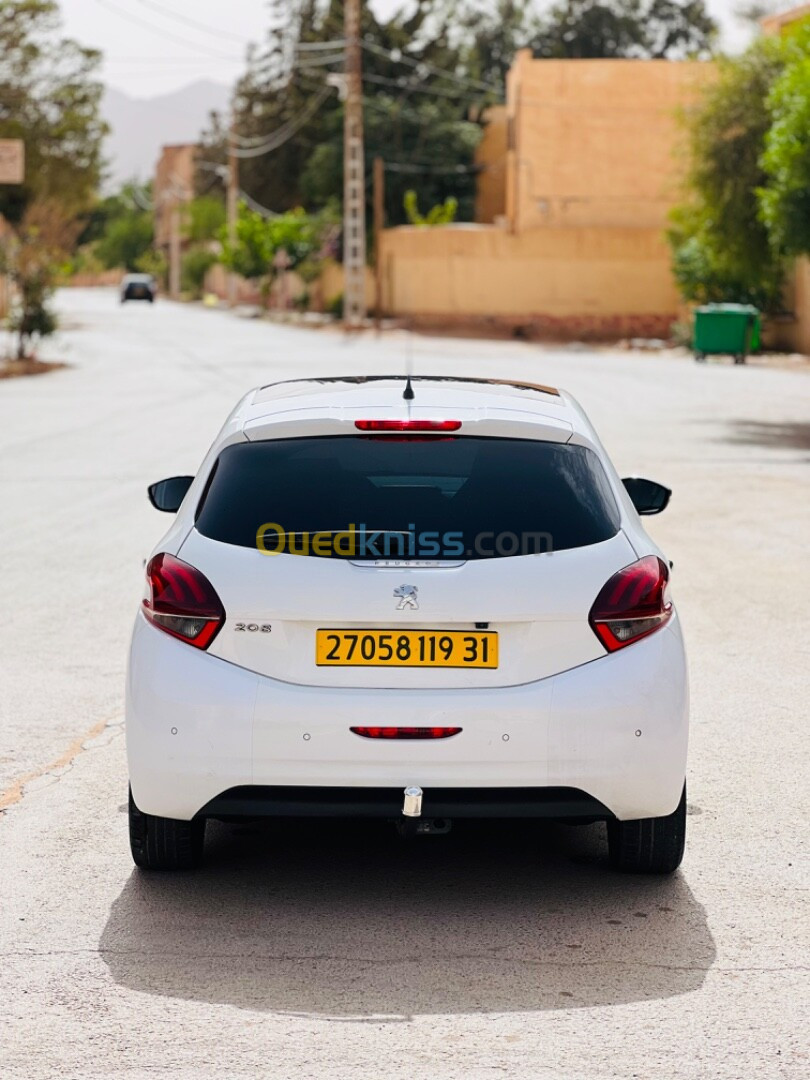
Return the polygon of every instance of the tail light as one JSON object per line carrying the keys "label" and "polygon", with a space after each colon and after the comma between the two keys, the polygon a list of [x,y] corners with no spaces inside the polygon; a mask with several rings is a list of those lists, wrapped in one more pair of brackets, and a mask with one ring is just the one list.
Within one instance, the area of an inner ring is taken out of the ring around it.
{"label": "tail light", "polygon": [[652,633],[667,623],[672,614],[672,606],[668,596],[669,570],[663,561],[655,556],[647,556],[616,573],[603,587],[592,607],[589,616],[590,625],[609,652],[614,652]]}
{"label": "tail light", "polygon": [[225,622],[225,611],[218,596],[210,582],[199,570],[169,554],[161,553],[152,558],[147,567],[147,594],[143,601],[143,612],[147,619],[163,631],[199,649],[207,649]]}
{"label": "tail light", "polygon": [[442,739],[451,737],[461,732],[461,727],[393,727],[371,726],[356,726],[349,729],[354,733],[365,738],[378,739],[397,739],[401,740],[430,739]]}

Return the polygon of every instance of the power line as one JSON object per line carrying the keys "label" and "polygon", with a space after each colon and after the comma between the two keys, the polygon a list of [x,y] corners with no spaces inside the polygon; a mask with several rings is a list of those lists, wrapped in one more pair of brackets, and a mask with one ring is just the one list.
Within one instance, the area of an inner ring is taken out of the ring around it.
{"label": "power line", "polygon": [[[326,87],[322,91],[318,98],[314,99],[302,113],[288,121],[274,132],[264,136],[262,142],[256,145],[245,146],[240,142],[234,153],[237,158],[252,158],[259,157],[279,147],[295,134],[317,110],[322,102],[328,96],[330,88]],[[235,136],[234,143],[239,141]]]}
{"label": "power line", "polygon": [[138,0],[142,5],[155,11],[160,14],[181,24],[215,36],[220,39],[224,38],[236,41],[245,47],[250,43],[246,39],[221,29],[212,27],[176,12],[152,0]]}
{"label": "power line", "polygon": [[118,55],[104,52],[104,63],[154,63],[175,65],[179,63],[198,64],[210,63],[210,58],[205,56],[166,56],[144,55]]}
{"label": "power line", "polygon": [[190,42],[132,14],[127,10],[119,8],[109,0],[95,0],[101,7],[134,24],[158,34],[165,40],[170,40],[191,50],[200,52],[218,59],[224,59],[239,62],[242,58],[215,52]]}
{"label": "power line", "polygon": [[405,92],[415,92],[431,94],[435,96],[453,99],[462,99],[474,102],[480,102],[480,97],[475,97],[465,90],[454,90],[425,85],[420,85],[412,81],[406,82],[382,76],[374,75],[370,73],[364,73],[364,81],[381,85],[389,85],[397,88]]}
{"label": "power line", "polygon": [[197,168],[206,170],[215,173],[218,178],[225,178],[228,174],[228,167],[222,163],[212,162],[205,160],[200,160],[198,159],[194,162]]}
{"label": "power line", "polygon": [[323,50],[333,48],[342,48],[346,43],[345,39],[335,39],[330,41],[298,43],[295,47],[296,51],[301,52]]}
{"label": "power line", "polygon": [[[363,95],[363,105],[391,118],[395,115],[411,121],[423,127],[427,122],[427,118],[407,105],[403,105],[400,99],[391,94],[384,97],[389,104],[383,104],[380,97],[372,97],[368,95]],[[313,90],[323,84],[315,76],[306,72],[301,72],[302,82]],[[448,119],[443,122],[448,124],[456,121]],[[471,99],[478,103],[478,99]]]}
{"label": "power line", "polygon": [[300,114],[269,135],[263,144],[249,148],[241,147],[233,149],[234,156],[240,159],[246,159],[259,157],[278,148],[291,138],[317,111],[329,95],[332,88],[327,86],[304,108]]}
{"label": "power line", "polygon": [[503,87],[490,84],[467,78],[447,69],[443,69],[422,60],[416,60],[402,53],[397,54],[366,40],[361,43],[364,49],[397,63],[401,63],[416,69],[428,72],[440,77],[449,78],[462,85],[502,95]]}
{"label": "power line", "polygon": [[266,218],[273,219],[281,217],[282,215],[265,207],[254,199],[240,187],[239,193],[240,197],[250,209]]}
{"label": "power line", "polygon": [[295,71],[308,70],[336,63],[343,63],[345,59],[345,55],[343,52],[324,57],[320,56],[306,57],[296,62]]}

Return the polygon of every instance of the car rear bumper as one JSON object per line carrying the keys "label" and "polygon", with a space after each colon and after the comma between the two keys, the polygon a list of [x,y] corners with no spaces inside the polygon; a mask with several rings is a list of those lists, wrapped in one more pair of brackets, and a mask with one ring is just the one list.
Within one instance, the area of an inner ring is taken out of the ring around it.
{"label": "car rear bumper", "polygon": [[[400,818],[403,808],[403,792],[402,788],[254,786],[235,787],[217,796],[199,811],[200,816],[224,818],[257,817],[309,817]],[[588,821],[606,819],[612,816],[608,809],[589,795],[571,788],[480,788],[431,788],[425,791],[421,809],[421,818],[547,818]]]}
{"label": "car rear bumper", "polygon": [[[373,791],[382,792],[381,804],[395,806],[392,794],[414,784],[425,790],[424,816],[451,789],[459,790],[458,805],[475,803],[492,817],[515,815],[498,811],[497,790],[512,789],[512,804],[550,806],[552,789],[571,789],[603,808],[596,815],[628,819],[668,815],[676,808],[684,782],[688,726],[688,688],[683,646],[677,617],[663,630],[615,654],[538,682],[504,688],[439,690],[390,690],[307,687],[259,676],[172,639],[138,616],[133,637],[127,688],[127,744],[131,784],[136,805],[146,813],[187,820],[204,810],[212,815],[257,814],[257,800],[280,812],[298,803],[336,814],[342,799],[349,805],[374,804]],[[351,726],[460,726],[463,732],[447,740],[412,741],[362,739],[350,731]],[[244,788],[262,789],[261,799],[240,799],[227,793]],[[324,788],[343,791],[337,800],[323,796]],[[295,789],[299,794],[290,799],[279,789]],[[535,793],[524,798],[513,789],[525,789]],[[475,789],[483,794],[477,801],[468,794]]]}

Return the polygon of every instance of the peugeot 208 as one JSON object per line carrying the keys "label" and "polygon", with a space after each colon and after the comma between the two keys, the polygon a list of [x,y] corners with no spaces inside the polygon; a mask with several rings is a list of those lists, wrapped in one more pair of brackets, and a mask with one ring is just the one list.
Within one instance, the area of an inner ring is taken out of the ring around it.
{"label": "peugeot 208", "polygon": [[619,869],[665,873],[678,868],[684,847],[688,688],[681,629],[669,592],[670,565],[643,529],[639,514],[659,513],[670,499],[667,487],[639,478],[620,480],[582,409],[569,394],[535,384],[444,378],[351,377],[298,380],[264,386],[247,394],[231,413],[195,477],[174,477],[151,485],[152,505],[177,515],[147,562],[144,598],[133,631],[127,689],[131,849],[138,866],[156,869],[192,868],[202,857],[207,819],[267,816],[384,817],[413,832],[445,832],[454,819],[477,817],[606,821],[610,862]]}

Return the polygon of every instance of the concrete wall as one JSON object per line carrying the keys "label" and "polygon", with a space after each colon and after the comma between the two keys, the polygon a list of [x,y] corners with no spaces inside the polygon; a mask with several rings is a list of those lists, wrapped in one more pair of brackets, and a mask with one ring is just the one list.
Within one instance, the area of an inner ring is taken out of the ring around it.
{"label": "concrete wall", "polygon": [[69,287],[102,287],[119,286],[125,273],[124,269],[112,269],[93,272],[80,272],[75,274],[64,284]]}
{"label": "concrete wall", "polygon": [[[341,264],[328,260],[324,265],[319,279],[310,286],[313,296],[313,309],[318,310],[326,310],[333,301],[343,293],[345,281],[343,268]],[[367,310],[370,314],[376,305],[375,284],[375,277],[373,269],[367,266],[365,276],[365,297]]]}
{"label": "concrete wall", "polygon": [[670,274],[668,253],[660,228],[562,227],[539,229],[515,235],[499,227],[474,225],[431,228],[401,227],[384,232],[382,247],[385,311],[427,325],[479,324],[505,328],[518,327],[535,335],[559,338],[614,338],[628,335],[665,336],[678,313],[678,297]]}
{"label": "concrete wall", "polygon": [[[504,224],[387,230],[383,237],[384,307],[388,313],[435,324],[493,323],[551,337],[666,336],[680,309],[664,235],[669,210],[679,197],[685,157],[679,153],[683,138],[678,112],[690,107],[715,71],[711,63],[617,60],[536,60],[526,51],[519,53],[507,79],[507,107],[493,109],[476,159],[485,166],[480,178],[476,217],[483,222],[500,220]],[[500,184],[496,168],[500,153],[503,166]]]}
{"label": "concrete wall", "polygon": [[810,356],[810,261],[806,258],[799,258],[794,265],[788,289],[790,309],[793,314],[793,320],[780,324],[776,338],[776,345]]}
{"label": "concrete wall", "polygon": [[677,200],[684,163],[682,150],[684,138],[678,114],[696,101],[702,88],[715,72],[710,63],[630,60],[535,60],[525,51],[519,53],[508,77],[508,108],[512,123],[509,218],[515,231],[552,226],[665,227],[668,211]]}
{"label": "concrete wall", "polygon": [[[268,308],[288,308],[294,306],[294,301],[306,290],[310,297],[309,310],[326,311],[332,302],[344,292],[344,275],[342,265],[327,260],[320,275],[315,281],[305,283],[293,270],[274,280],[266,300]],[[227,296],[227,273],[221,265],[216,264],[209,269],[205,279],[204,291],[215,295],[224,300]],[[236,299],[239,304],[264,304],[259,283],[236,276]],[[372,312],[375,302],[375,280],[372,268],[366,268],[366,299],[368,310]]]}
{"label": "concrete wall", "polygon": [[796,321],[792,329],[791,342],[795,351],[810,355],[810,262],[805,257],[796,262],[794,283],[795,295],[794,310]]}

